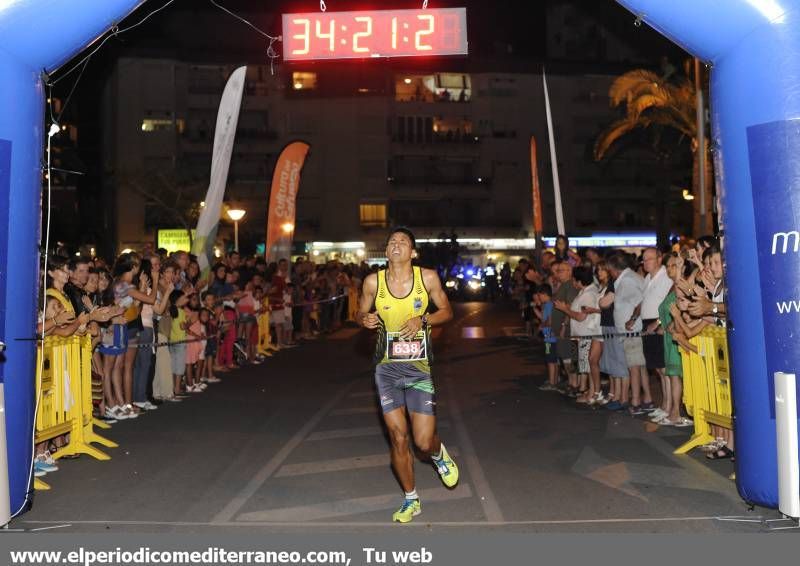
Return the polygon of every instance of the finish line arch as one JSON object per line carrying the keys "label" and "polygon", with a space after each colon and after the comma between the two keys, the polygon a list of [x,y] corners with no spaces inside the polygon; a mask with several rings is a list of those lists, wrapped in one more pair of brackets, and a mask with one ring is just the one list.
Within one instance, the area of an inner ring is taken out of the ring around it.
{"label": "finish line arch", "polygon": [[800,224],[800,97],[795,96],[800,85],[800,0],[669,0],[617,0],[643,21],[711,66],[712,136],[721,201],[726,270],[729,294],[727,298],[735,419],[737,486],[743,500],[769,507],[778,506],[777,453],[774,402],[773,372],[800,373],[800,312],[785,307],[800,298],[800,242],[791,242]]}
{"label": "finish line arch", "polygon": [[[800,321],[800,308],[779,315],[775,301],[800,300],[800,256],[790,242],[784,248],[774,246],[774,237],[790,239],[800,226],[800,97],[795,96],[800,82],[800,0],[729,0],[723,4],[716,0],[617,0],[641,19],[712,66],[713,139],[718,161],[718,185],[722,196],[731,327],[729,331],[736,412],[737,486],[744,500],[770,507],[777,507],[777,468],[772,377],[773,371],[800,371],[800,350],[795,344]],[[42,73],[55,70],[146,0],[0,0],[0,105],[13,111],[0,113],[0,210],[9,213],[6,228],[0,231],[0,340],[9,345],[0,367],[0,386],[5,392],[11,510],[15,511],[23,505],[30,482],[31,432],[33,422],[35,343],[16,340],[33,336],[37,308],[39,227],[41,223],[41,166],[44,131],[45,94]],[[9,264],[14,266],[14,279],[7,278]]]}

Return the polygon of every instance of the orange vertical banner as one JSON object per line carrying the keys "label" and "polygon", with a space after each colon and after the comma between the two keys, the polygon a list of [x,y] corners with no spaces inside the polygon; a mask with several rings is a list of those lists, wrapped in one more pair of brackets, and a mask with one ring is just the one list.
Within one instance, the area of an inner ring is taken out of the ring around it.
{"label": "orange vertical banner", "polygon": [[287,145],[280,154],[275,166],[271,188],[267,222],[265,255],[268,262],[277,261],[282,258],[290,259],[296,217],[295,207],[301,172],[310,147],[306,142],[296,141]]}
{"label": "orange vertical banner", "polygon": [[543,224],[540,187],[537,160],[537,149],[535,137],[531,136],[530,145],[532,184],[533,220],[534,233],[536,237],[541,237],[543,230]]}

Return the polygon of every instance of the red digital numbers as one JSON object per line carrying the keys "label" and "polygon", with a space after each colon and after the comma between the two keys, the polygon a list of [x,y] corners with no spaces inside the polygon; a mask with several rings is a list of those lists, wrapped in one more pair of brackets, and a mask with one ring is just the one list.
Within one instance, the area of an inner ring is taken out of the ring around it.
{"label": "red digital numbers", "polygon": [[467,55],[466,8],[447,8],[420,10],[383,10],[352,12],[326,12],[283,15],[284,60],[300,60],[383,57],[447,55]]}

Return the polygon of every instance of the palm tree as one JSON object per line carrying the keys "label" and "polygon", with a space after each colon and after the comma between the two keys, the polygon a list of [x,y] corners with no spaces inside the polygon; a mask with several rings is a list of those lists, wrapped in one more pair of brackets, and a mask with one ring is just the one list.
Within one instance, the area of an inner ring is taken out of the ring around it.
{"label": "palm tree", "polygon": [[[667,80],[651,71],[639,69],[630,71],[617,78],[609,89],[611,106],[626,105],[626,114],[601,133],[595,143],[594,156],[596,161],[602,160],[614,144],[621,138],[634,130],[651,128],[656,130],[656,140],[660,140],[660,132],[664,129],[671,129],[690,139],[693,156],[693,171],[692,180],[694,199],[693,231],[696,236],[712,233],[711,214],[705,214],[705,226],[701,226],[701,215],[699,194],[700,176],[700,154],[698,150],[696,111],[696,87],[689,78],[687,62],[687,74]],[[705,198],[706,208],[710,208],[713,177],[712,165],[709,155],[709,142],[707,136],[702,150],[705,154]]]}

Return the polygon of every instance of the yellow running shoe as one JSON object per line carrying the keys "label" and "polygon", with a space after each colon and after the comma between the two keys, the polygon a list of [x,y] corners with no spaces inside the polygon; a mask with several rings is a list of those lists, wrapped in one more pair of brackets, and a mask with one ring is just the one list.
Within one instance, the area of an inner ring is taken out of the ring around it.
{"label": "yellow running shoe", "polygon": [[441,445],[441,459],[431,458],[439,474],[444,485],[450,488],[454,487],[458,482],[459,478],[459,471],[457,466],[447,451],[443,443]]}
{"label": "yellow running shoe", "polygon": [[392,518],[394,522],[407,523],[411,521],[413,517],[421,513],[421,505],[419,499],[404,499],[404,502],[398,511],[394,513]]}

